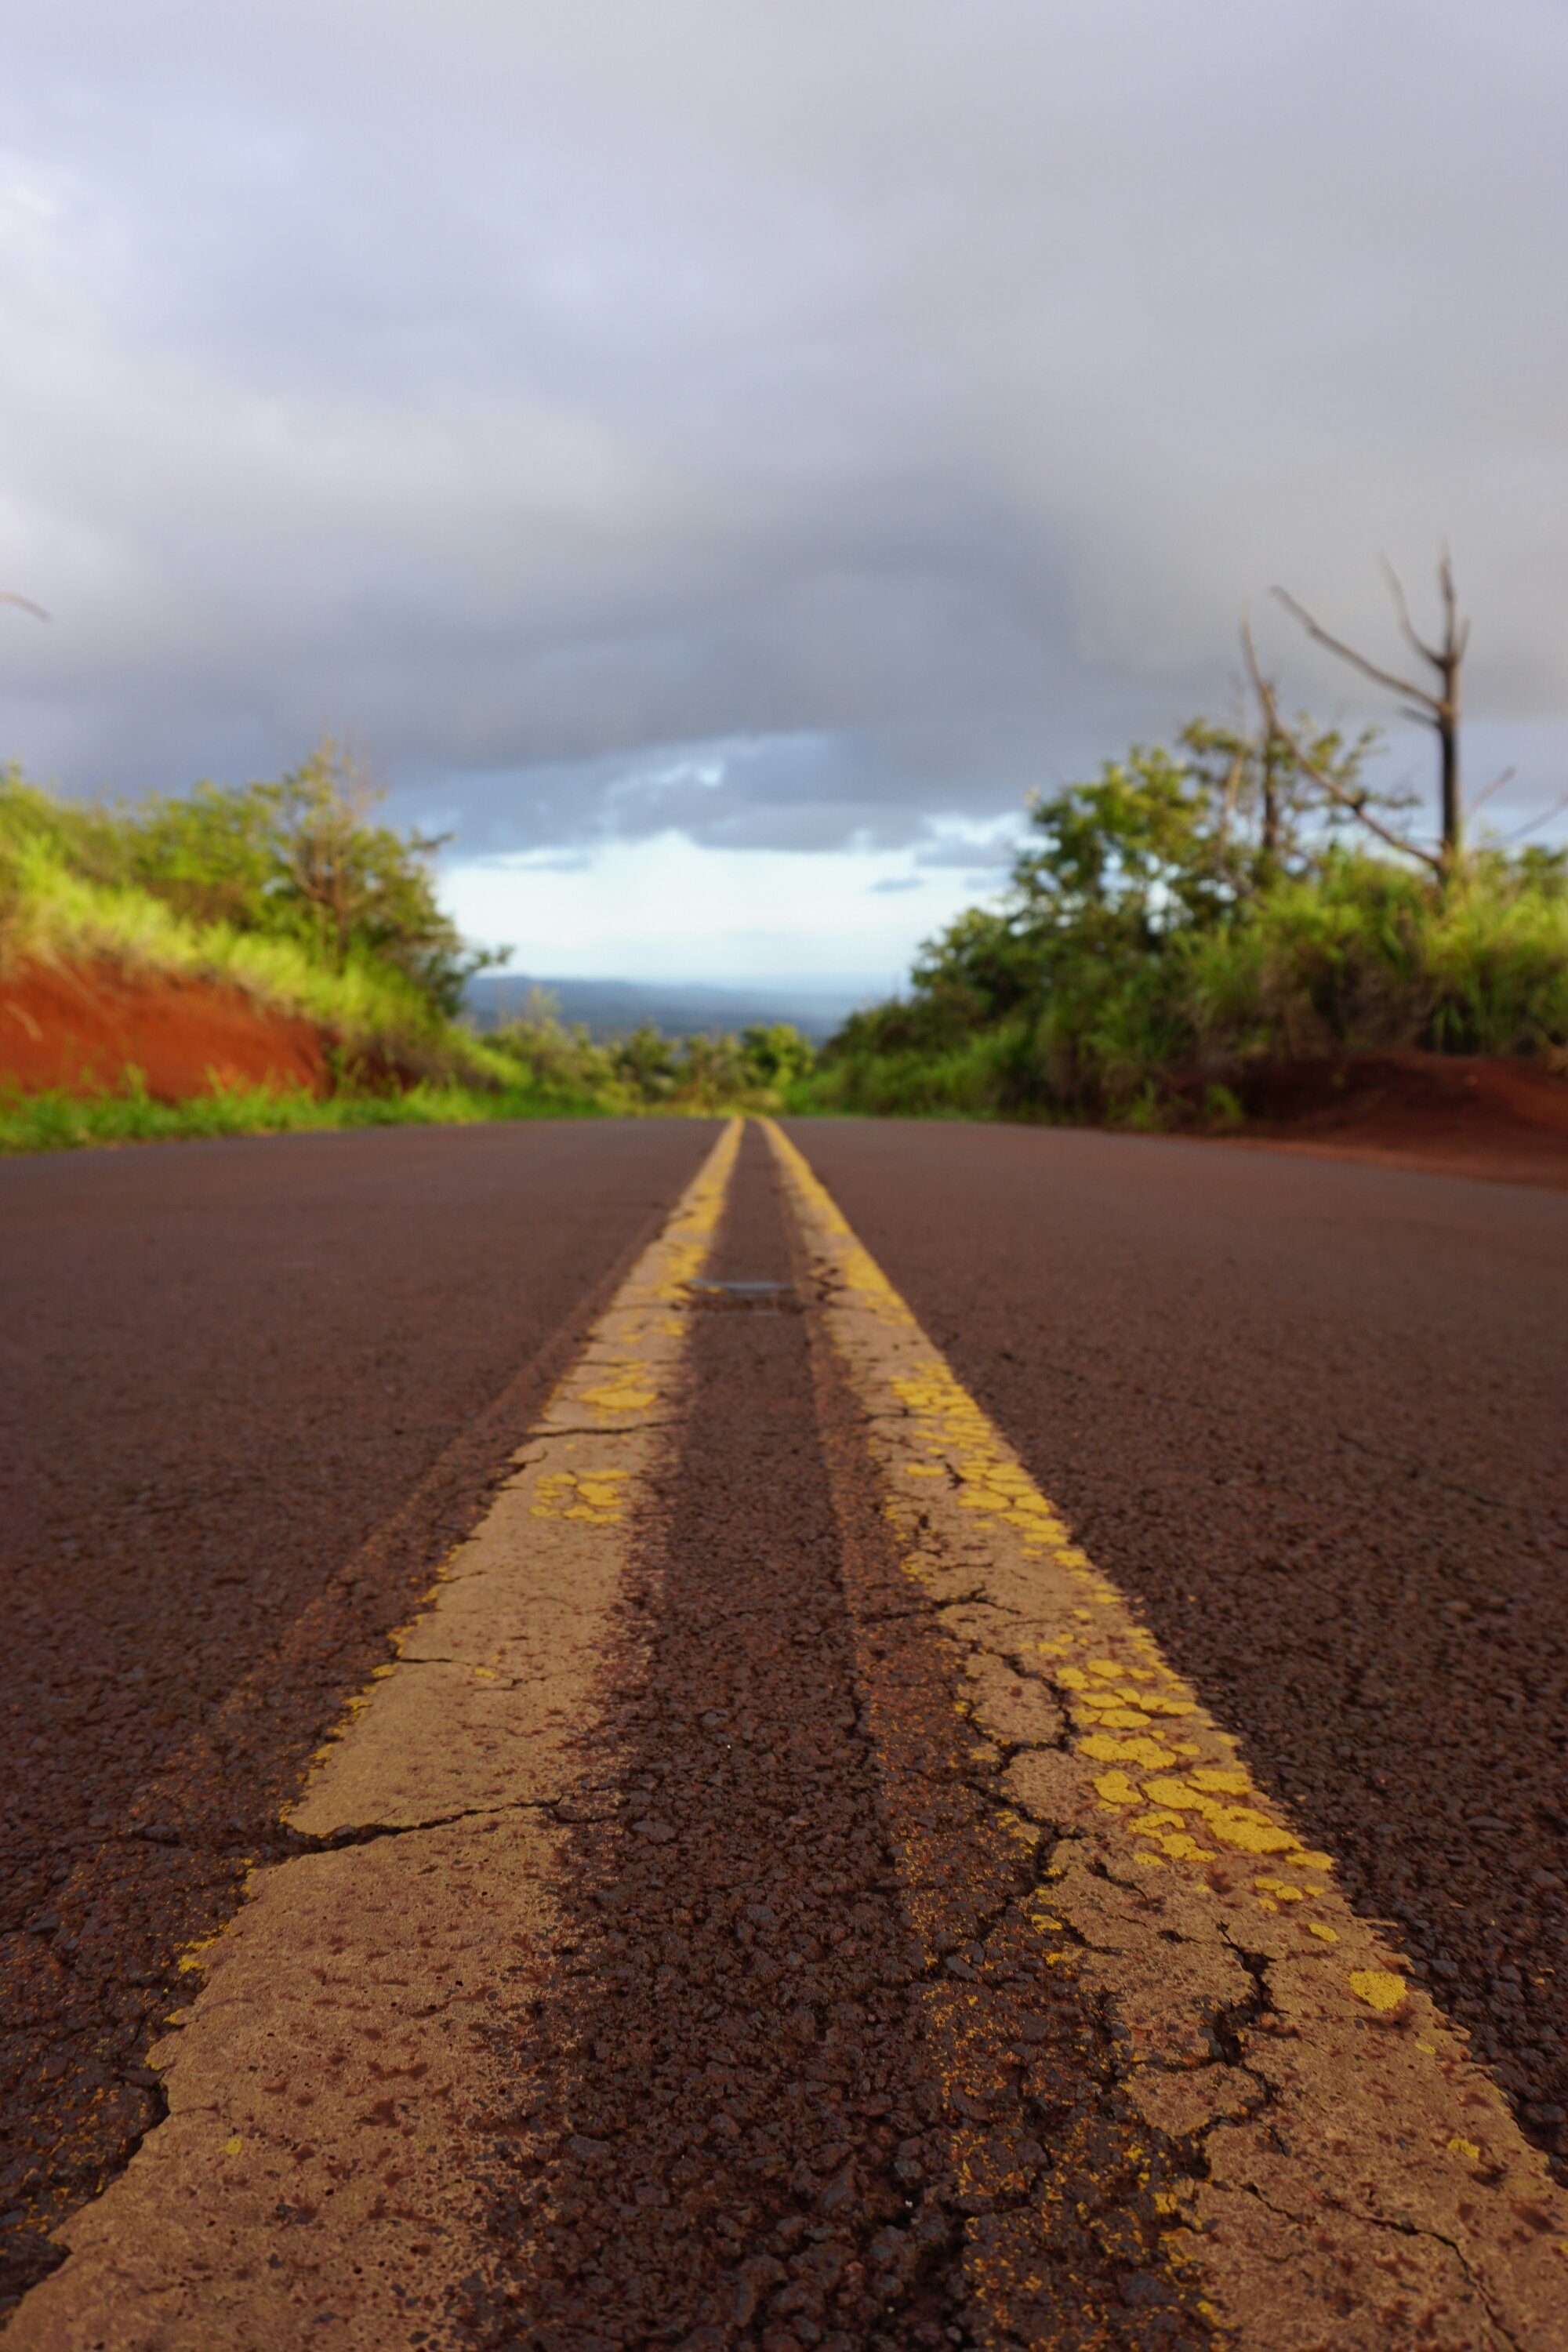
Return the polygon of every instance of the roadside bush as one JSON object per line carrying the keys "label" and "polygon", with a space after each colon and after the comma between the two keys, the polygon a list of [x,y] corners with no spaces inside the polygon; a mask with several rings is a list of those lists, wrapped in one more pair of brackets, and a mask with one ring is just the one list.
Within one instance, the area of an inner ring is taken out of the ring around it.
{"label": "roadside bush", "polygon": [[374,793],[331,742],[282,780],[229,788],[212,784],[114,806],[70,803],[9,772],[0,773],[0,974],[30,962],[182,975],[235,987],[323,1031],[336,1082],[328,1103],[271,1088],[213,1087],[188,1104],[157,1103],[130,1069],[112,1089],[88,1094],[8,1095],[0,1105],[0,1150],[357,1124],[611,1112],[713,1113],[737,1108],[779,1108],[811,1078],[814,1048],[788,1024],[672,1041],[649,1025],[605,1044],[562,1024],[553,1003],[535,991],[523,1017],[484,1037],[460,1020],[467,978],[496,958],[468,950],[437,900],[432,862],[439,842],[375,823]]}
{"label": "roadside bush", "polygon": [[27,952],[48,954],[63,880],[79,884],[78,925],[92,894],[107,894],[106,928],[119,937],[111,951],[134,955],[138,944],[175,935],[134,922],[134,898],[153,900],[190,932],[290,942],[321,970],[342,975],[368,968],[401,981],[434,1020],[457,1017],[468,975],[500,959],[468,950],[437,900],[432,863],[441,840],[374,823],[376,794],[341,748],[326,740],[300,767],[278,781],[227,787],[203,782],[186,793],[108,806],[67,803],[11,773],[0,780],[0,924],[16,935],[32,914]]}
{"label": "roadside bush", "polygon": [[[1261,745],[1208,721],[1193,721],[1173,751],[1138,747],[1090,782],[1030,803],[1030,832],[999,904],[967,910],[921,951],[909,994],[856,1013],[830,1042],[796,1102],[842,1111],[1086,1118],[1147,1126],[1176,1114],[1233,1124],[1238,1079],[1248,1065],[1402,1047],[1561,1060],[1568,1047],[1568,852],[1482,848],[1447,876],[1363,848],[1340,801],[1323,795],[1277,740]],[[1351,742],[1302,719],[1295,739],[1352,801],[1384,808],[1360,779],[1373,738]]]}

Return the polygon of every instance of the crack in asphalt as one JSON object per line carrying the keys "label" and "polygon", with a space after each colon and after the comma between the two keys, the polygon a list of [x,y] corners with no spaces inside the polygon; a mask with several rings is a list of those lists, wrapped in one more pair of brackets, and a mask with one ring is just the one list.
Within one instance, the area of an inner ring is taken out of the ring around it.
{"label": "crack in asphalt", "polygon": [[[1188,2143],[1194,2184],[1205,2179],[1207,2143],[1222,2122],[1237,2126],[1215,2196],[1267,2158],[1247,2135],[1268,2135],[1270,2112],[1289,2116],[1292,2145],[1346,2104],[1349,2160],[1418,2210],[1427,2200],[1473,2238],[1473,2263],[1489,2264],[1496,2290],[1530,2310],[1543,2289],[1501,2201],[1468,2210],[1464,2179],[1445,2166],[1478,2157],[1470,2134],[1495,2150],[1478,2180],[1531,2196],[1546,2185],[1494,2088],[1468,2066],[1466,2051],[1411,1988],[1412,1967],[1348,1910],[1328,1877],[1331,1855],[1311,1852],[1247,1771],[1238,1745],[1159,1654],[1152,1637],[940,1355],[789,1139],[771,1129],[782,1171],[800,1212],[804,1254],[853,1268],[852,1278],[819,1280],[849,1388],[867,1404],[859,1423],[876,1447],[879,1507],[895,1528],[908,1576],[927,1586],[967,1664],[958,1703],[985,1741],[964,1777],[977,1802],[986,1803],[988,1769],[1009,1775],[1015,1812],[1051,1824],[1039,1880],[1067,1924],[1095,1924],[1104,1908],[1091,1893],[1096,1877],[1119,1890],[1109,1943],[1080,1934],[1074,1948],[1110,2022],[1125,2013],[1139,2068],[1156,2053],[1193,2054],[1200,2020],[1211,2063],[1192,2070],[1194,2091],[1221,2060],[1226,2068],[1183,2126],[1184,2099],[1162,2104]],[[1033,1561],[1043,1559],[1039,1650],[1061,1662],[1044,1673],[1072,1739],[1021,1738],[991,1675],[1017,1675],[1015,1699],[1029,1683],[995,1604],[1031,1587]],[[1147,1900],[1151,1916],[1194,1921],[1184,1973],[1164,1990],[1157,1948],[1137,1944],[1137,1910]],[[1249,2308],[1253,2257],[1218,2231],[1204,2267],[1227,2307]],[[1305,2066],[1258,2063],[1275,2010],[1274,1969],[1291,1961],[1289,2033],[1304,2034]],[[953,1586],[991,1528],[1002,1538],[973,1618],[953,1610]],[[1075,1887],[1050,1808],[1058,1780],[1088,1842]],[[1376,2029],[1394,2009],[1414,2044],[1380,2083]],[[1402,2112],[1397,2155],[1384,2156],[1384,2099]],[[1125,1858],[1143,1865],[1142,1884],[1104,1864],[1130,1829]],[[1205,2189],[1183,2226],[1213,2228]],[[932,1479],[939,1464],[946,1475],[916,1501],[904,1474]],[[909,1410],[879,1406],[890,1390]],[[1192,1717],[1177,1734],[1165,1717]],[[1352,2068],[1342,2094],[1332,2076]]]}

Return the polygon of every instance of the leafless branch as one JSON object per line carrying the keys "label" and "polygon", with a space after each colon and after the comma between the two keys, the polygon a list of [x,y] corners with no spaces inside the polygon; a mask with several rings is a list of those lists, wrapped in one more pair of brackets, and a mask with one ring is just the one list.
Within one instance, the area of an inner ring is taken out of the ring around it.
{"label": "leafless branch", "polygon": [[1471,802],[1468,814],[1471,817],[1492,797],[1512,781],[1517,772],[1511,767],[1503,772]]}
{"label": "leafless branch", "polygon": [[1436,667],[1442,657],[1435,649],[1427,646],[1415,630],[1410,615],[1402,584],[1389,559],[1380,553],[1379,563],[1394,602],[1400,628],[1407,642],[1424,659]]}
{"label": "leafless branch", "polygon": [[1241,640],[1247,668],[1270,736],[1285,744],[1302,772],[1340,805],[1396,852],[1417,859],[1440,876],[1444,871],[1444,858],[1394,831],[1369,810],[1365,796],[1346,787],[1308,752],[1279,716],[1277,698],[1258,663],[1248,615],[1244,614],[1241,625]]}
{"label": "leafless branch", "polygon": [[1438,698],[1429,694],[1426,689],[1378,667],[1322,627],[1300,604],[1284,589],[1276,585],[1270,593],[1301,624],[1310,636],[1375,681],[1400,694],[1408,696],[1424,706],[1421,715],[1426,724],[1441,708]]}
{"label": "leafless branch", "polygon": [[47,611],[26,596],[11,592],[0,591],[0,603],[17,607],[46,622],[49,621],[51,617]]}
{"label": "leafless branch", "polygon": [[1500,837],[1501,844],[1505,845],[1524,836],[1568,808],[1568,793],[1542,813]]}

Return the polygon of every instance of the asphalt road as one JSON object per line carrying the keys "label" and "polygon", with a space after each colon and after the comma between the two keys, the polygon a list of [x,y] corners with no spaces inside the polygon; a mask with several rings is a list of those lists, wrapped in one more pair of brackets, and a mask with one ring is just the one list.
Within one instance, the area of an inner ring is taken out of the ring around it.
{"label": "asphalt road", "polygon": [[711,1124],[583,1122],[181,1145],[0,1163],[0,1551],[5,1576],[4,1826],[0,1832],[0,2306],[53,2261],[40,2232],[124,2161],[160,2108],[136,2062],[178,1986],[177,1953],[230,1915],[248,1857],[272,1850],[277,1807],[314,1746],[485,1503],[496,1475],[591,1318],[711,1143]]}
{"label": "asphalt road", "polygon": [[[715,1300],[697,1336],[689,1439],[664,1465],[631,1598],[639,1622],[593,1780],[630,1790],[631,1838],[615,1818],[585,1822],[574,1834],[571,1972],[547,2002],[538,2038],[552,2059],[550,2101],[567,2137],[564,2156],[531,2181],[497,2173],[496,2228],[519,2252],[508,2298],[531,2315],[530,2342],[558,2348],[680,2340],[705,2296],[723,2305],[728,2273],[793,2176],[807,2204],[836,2178],[845,2185],[811,2236],[800,2213],[742,2266],[737,2317],[822,2320],[825,2297],[902,2200],[890,2168],[920,2123],[905,1989],[897,1968],[881,1985],[876,1961],[900,1942],[893,1882],[881,1885],[875,1761],[858,1729],[854,1670],[803,1317],[773,1303]],[[711,1271],[715,1280],[791,1282],[790,1253],[760,1138],[752,1135]],[[816,2019],[848,2000],[858,2014],[833,2048],[816,2047]],[[502,2307],[476,2314],[481,2343],[512,2341]],[[683,1830],[678,1870],[664,1851],[676,1821]]]}
{"label": "asphalt road", "polygon": [[[621,1682],[596,1735],[591,1785],[623,1791],[618,1813],[590,1811],[573,1833],[563,1968],[527,2036],[548,2073],[535,2126],[556,2137],[547,2163],[489,2167],[502,2286],[468,2316],[484,2352],[676,2344],[696,2352],[759,2342],[763,2352],[933,2352],[980,2340],[1199,2352],[1211,2331],[1160,2270],[1160,2228],[1146,2174],[1113,2130],[1093,2127],[1071,2166],[1077,2210],[1050,2240],[1051,2312],[1019,2294],[1000,2339],[963,2284],[964,2186],[949,2175],[933,2044],[910,1999],[920,1955],[893,1859],[903,1810],[953,1865],[947,1897],[964,1927],[938,1937],[966,1977],[977,1910],[997,1902],[995,1843],[965,1760],[973,1737],[910,1601],[846,1397],[817,1384],[776,1177],[752,1129],[709,1272],[717,1282],[779,1284],[782,1297],[715,1297],[699,1321],[684,1439],[664,1462],[635,1558]],[[1071,2083],[1069,2105],[1105,2071],[1102,2038],[1087,2006],[1046,1969],[1022,1966],[1000,2001],[1031,2056],[1037,2101],[1047,2074]],[[1028,2104],[1019,2092],[983,2110],[1028,2159]]]}
{"label": "asphalt road", "polygon": [[[4,2116],[16,2291],[50,2259],[37,2232],[122,2162],[159,2110],[137,2056],[174,1991],[177,1951],[229,1915],[248,1856],[279,1850],[275,1807],[489,1488],[589,1317],[696,1165],[712,1128],[645,1123],[294,1139],[55,1160],[0,1167],[9,1736],[4,1932],[11,2069]],[[1197,1145],[1005,1129],[823,1122],[794,1130],[860,1234],[1105,1571],[1141,1604],[1167,1656],[1241,1738],[1255,1772],[1343,1863],[1351,1893],[1398,1933],[1514,2096],[1534,2138],[1564,2147],[1564,1885],[1568,1878],[1563,1409],[1568,1204],[1546,1192]],[[861,1822],[825,1490],[800,1350],[785,1318],[717,1316],[700,1360],[705,1446],[680,1457],[647,1570],[650,1707],[628,1696],[614,1769],[656,1809],[665,1790],[708,1807],[725,1878],[750,1832],[777,1884],[754,1907],[763,1938],[789,1921],[796,1965],[862,1977],[831,1892]],[[595,1981],[646,1973],[672,1948],[701,1968],[705,1913],[678,1886],[625,1914],[599,1874],[593,1832],[584,1833],[582,1959],[559,2024],[574,2105],[646,2115],[650,2145],[681,2111],[683,2062],[595,2043]],[[538,2233],[527,2294],[574,2342],[574,2279],[595,2267],[621,2331],[658,2326],[684,2275],[658,2206],[633,2230],[594,2211],[591,2146],[575,2230]],[[867,1982],[862,2068],[885,2085],[860,2112],[865,2167],[921,2164],[909,2053]],[[721,1245],[725,1277],[780,1278],[785,1244],[754,1145]],[[728,1654],[710,1604],[714,1575],[775,1582],[783,1561],[800,1622]],[[783,2165],[854,2168],[826,2142],[822,2087],[791,2078],[786,2053],[749,2109],[790,2121]],[[793,1738],[730,1742],[714,1778],[701,1718],[749,1708]],[[805,2258],[781,2240],[759,2294]],[[736,2074],[755,2074],[743,2011],[735,2019]],[[859,1934],[873,1955],[892,1929],[868,1915]],[[702,1682],[710,1706],[671,1703]]]}
{"label": "asphalt road", "polygon": [[1163,1651],[1236,1733],[1259,1779],[1343,1864],[1343,1882],[1367,1915],[1393,1922],[1428,1984],[1493,2064],[1536,2144],[1568,2158],[1568,1203],[1543,1191],[1196,1143],[950,1124],[820,1122],[791,1129],[855,1228],[1102,1570],[1140,1604]]}

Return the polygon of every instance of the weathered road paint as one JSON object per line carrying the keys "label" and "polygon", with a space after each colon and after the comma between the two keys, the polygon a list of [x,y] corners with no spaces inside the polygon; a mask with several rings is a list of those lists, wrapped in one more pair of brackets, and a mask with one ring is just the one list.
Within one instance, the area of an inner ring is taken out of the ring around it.
{"label": "weathered road paint", "polygon": [[151,2057],[163,2074],[170,2112],[117,2182],[62,2230],[69,2258],[20,2305],[7,2338],[21,2352],[372,2351],[420,2334],[430,2347],[459,2342],[463,2282],[487,2273],[486,2156],[527,2147],[530,2084],[516,2072],[526,2010],[552,1969],[562,1822],[593,1801],[575,1738],[593,1714],[641,1481],[681,1396],[690,1279],[701,1271],[716,1232],[740,1137],[733,1122],[590,1337],[483,1524],[449,1560],[428,1604],[321,1758],[289,1825],[322,1847],[257,1873],[229,1929],[187,1960],[202,1986]]}
{"label": "weathered road paint", "polygon": [[[928,1950],[927,2035],[946,2080],[958,2166],[1001,2178],[1022,2160],[984,2120],[1028,2063],[1028,2035],[1009,2042],[985,1995],[1037,1951],[1087,1989],[1112,2036],[1123,2130],[1095,2144],[1141,2179],[1165,2222],[1162,2261],[1219,2338],[1258,2352],[1368,2352],[1394,2344],[1557,2352],[1568,2342],[1568,2207],[1498,2092],[1387,1944],[1337,1892],[1331,1865],[1255,1786],[1231,1739],[1168,1664],[1120,1592],[1093,1567],[1000,1433],[952,1372],[788,1139],[769,1125],[837,1364],[856,1401],[908,1586],[903,1610],[948,1649],[987,1818],[960,1846],[931,1825],[874,1618],[863,1624],[858,1661],[889,1780],[888,1811],[912,1925]],[[1018,2342],[1046,2218],[1016,2197],[1004,2214],[971,2223],[966,2263],[975,2304],[994,2315],[996,2342]],[[1040,2204],[1063,2192],[1061,2150]]]}
{"label": "weathered road paint", "polygon": [[[954,2188],[939,2226],[962,2219],[965,2338],[976,2346],[1233,2342],[1257,2352],[1568,2344],[1568,2217],[1491,2084],[1278,1809],[931,1347],[798,1155],[775,1139],[802,1231],[830,1476],[877,1499],[865,1562],[856,1557],[863,1502],[844,1503],[843,1578],[882,1812],[914,1948],[883,1956],[917,2007]],[[156,2053],[172,2111],[115,2187],[68,2225],[68,2262],[21,2306],[12,2336],[31,2352],[186,2352],[463,2344],[468,2283],[496,2284],[489,2179],[556,2160],[535,2005],[582,1965],[560,1896],[569,1825],[612,1805],[584,1760],[604,1660],[633,1646],[616,1604],[648,1471],[685,1405],[686,1287],[703,1270],[736,1140],[732,1130],[595,1330],[480,1531],[460,1549],[289,1813],[309,1851],[258,1875],[227,1933],[190,1958],[197,1996]],[[879,2234],[881,2255],[924,2259],[915,2230]]]}

